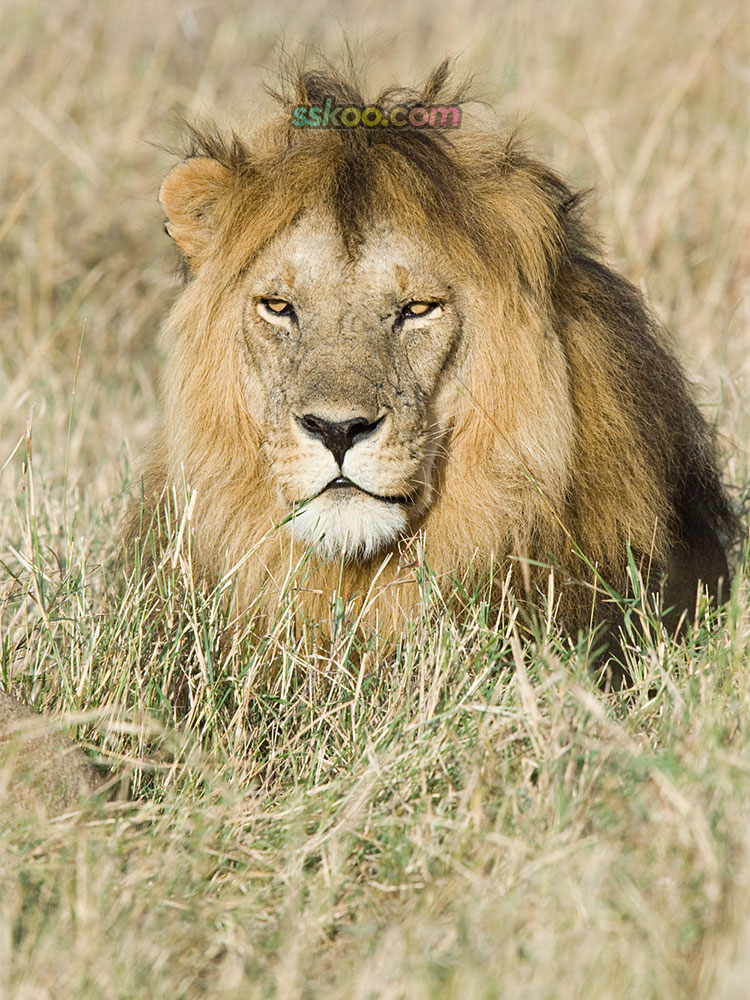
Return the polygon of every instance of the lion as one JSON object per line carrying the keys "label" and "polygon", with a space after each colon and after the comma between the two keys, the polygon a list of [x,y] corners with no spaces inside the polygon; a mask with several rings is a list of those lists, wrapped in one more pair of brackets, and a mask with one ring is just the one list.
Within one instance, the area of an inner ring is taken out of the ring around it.
{"label": "lion", "polygon": [[367,106],[356,84],[336,71],[301,71],[278,112],[243,133],[194,127],[186,156],[167,174],[159,193],[167,232],[180,252],[185,282],[166,324],[169,358],[163,380],[164,418],[125,528],[127,546],[144,537],[169,498],[191,522],[193,570],[212,585],[231,576],[237,611],[275,605],[294,567],[305,567],[295,600],[311,618],[326,618],[336,594],[380,628],[400,630],[420,602],[417,571],[426,565],[438,579],[508,572],[523,607],[543,604],[553,568],[557,619],[570,632],[614,619],[609,595],[630,593],[633,559],[675,623],[693,612],[700,591],[719,601],[729,582],[724,545],[734,516],[719,473],[714,434],[694,403],[686,376],[638,291],[605,263],[585,216],[582,197],[485,116],[471,119],[462,93],[449,93],[450,67],[442,63],[419,90],[383,92],[374,106],[463,106],[462,126],[297,128],[292,119],[295,106]]}

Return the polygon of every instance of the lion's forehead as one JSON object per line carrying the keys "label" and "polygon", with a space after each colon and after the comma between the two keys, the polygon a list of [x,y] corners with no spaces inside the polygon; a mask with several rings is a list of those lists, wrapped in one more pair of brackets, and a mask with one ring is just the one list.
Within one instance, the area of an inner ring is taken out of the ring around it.
{"label": "lion's forehead", "polygon": [[451,285],[450,264],[439,251],[411,238],[387,219],[374,222],[365,239],[354,249],[347,247],[332,215],[319,210],[307,212],[286,231],[278,234],[259,256],[247,273],[249,285],[259,295],[263,290],[303,298],[329,312],[350,310],[358,304],[421,296],[444,297]]}

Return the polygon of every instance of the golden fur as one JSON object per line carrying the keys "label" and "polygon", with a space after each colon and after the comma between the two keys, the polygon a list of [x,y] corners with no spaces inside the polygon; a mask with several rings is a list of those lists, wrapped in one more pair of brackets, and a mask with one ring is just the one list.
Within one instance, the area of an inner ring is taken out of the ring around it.
{"label": "golden fur", "polygon": [[[627,589],[628,544],[655,581],[672,571],[671,603],[691,608],[699,579],[715,592],[727,569],[720,540],[732,517],[716,468],[712,435],[691,399],[685,379],[636,290],[603,264],[581,214],[580,199],[550,170],[526,155],[517,138],[465,117],[460,129],[298,129],[289,124],[295,104],[366,104],[353,84],[333,74],[301,73],[281,112],[241,136],[195,130],[189,156],[166,177],[160,195],[167,226],[184,259],[186,283],[166,326],[171,350],[164,380],[165,423],[144,475],[146,510],[154,513],[170,490],[180,506],[186,484],[192,496],[193,565],[212,584],[231,571],[238,609],[274,604],[291,568],[305,565],[298,601],[315,617],[326,618],[337,590],[354,605],[377,592],[370,611],[383,625],[399,627],[418,599],[410,538],[424,540],[419,552],[438,577],[484,571],[491,560],[517,567],[518,593],[534,600],[541,582],[537,563],[558,567],[561,620],[571,629],[590,621],[592,566],[621,593]],[[324,445],[298,428],[304,412],[324,413],[329,421],[360,419],[370,438],[357,446],[357,475],[376,485],[370,493],[404,496],[401,506],[330,490],[315,500],[332,537],[305,562],[306,536],[280,527],[315,478],[315,462],[332,461]],[[374,103],[453,104],[461,95],[446,93],[448,71],[441,65],[420,92],[387,92]],[[397,313],[403,298],[435,300],[440,312],[422,325]],[[294,322],[270,318],[263,295],[301,303]],[[128,545],[145,532],[150,520],[135,502],[128,517]]]}

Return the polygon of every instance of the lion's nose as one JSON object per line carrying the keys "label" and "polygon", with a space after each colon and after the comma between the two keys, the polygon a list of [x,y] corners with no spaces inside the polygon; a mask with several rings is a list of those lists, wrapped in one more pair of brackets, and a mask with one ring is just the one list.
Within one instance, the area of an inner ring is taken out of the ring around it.
{"label": "lion's nose", "polygon": [[307,433],[323,442],[330,451],[341,468],[345,454],[354,444],[374,433],[383,421],[384,415],[373,422],[363,417],[357,417],[344,421],[330,421],[314,414],[307,414],[296,417],[298,423]]}

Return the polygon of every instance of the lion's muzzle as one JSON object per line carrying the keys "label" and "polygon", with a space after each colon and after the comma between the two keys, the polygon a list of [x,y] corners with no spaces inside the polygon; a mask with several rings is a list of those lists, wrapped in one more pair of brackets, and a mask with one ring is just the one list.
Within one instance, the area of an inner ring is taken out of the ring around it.
{"label": "lion's muzzle", "polygon": [[381,425],[385,417],[385,413],[373,421],[369,421],[365,416],[358,416],[342,421],[333,421],[314,414],[309,413],[302,416],[295,415],[296,420],[300,427],[308,434],[322,441],[325,446],[333,455],[339,467],[343,466],[345,453],[356,443],[363,440],[373,434]]}

